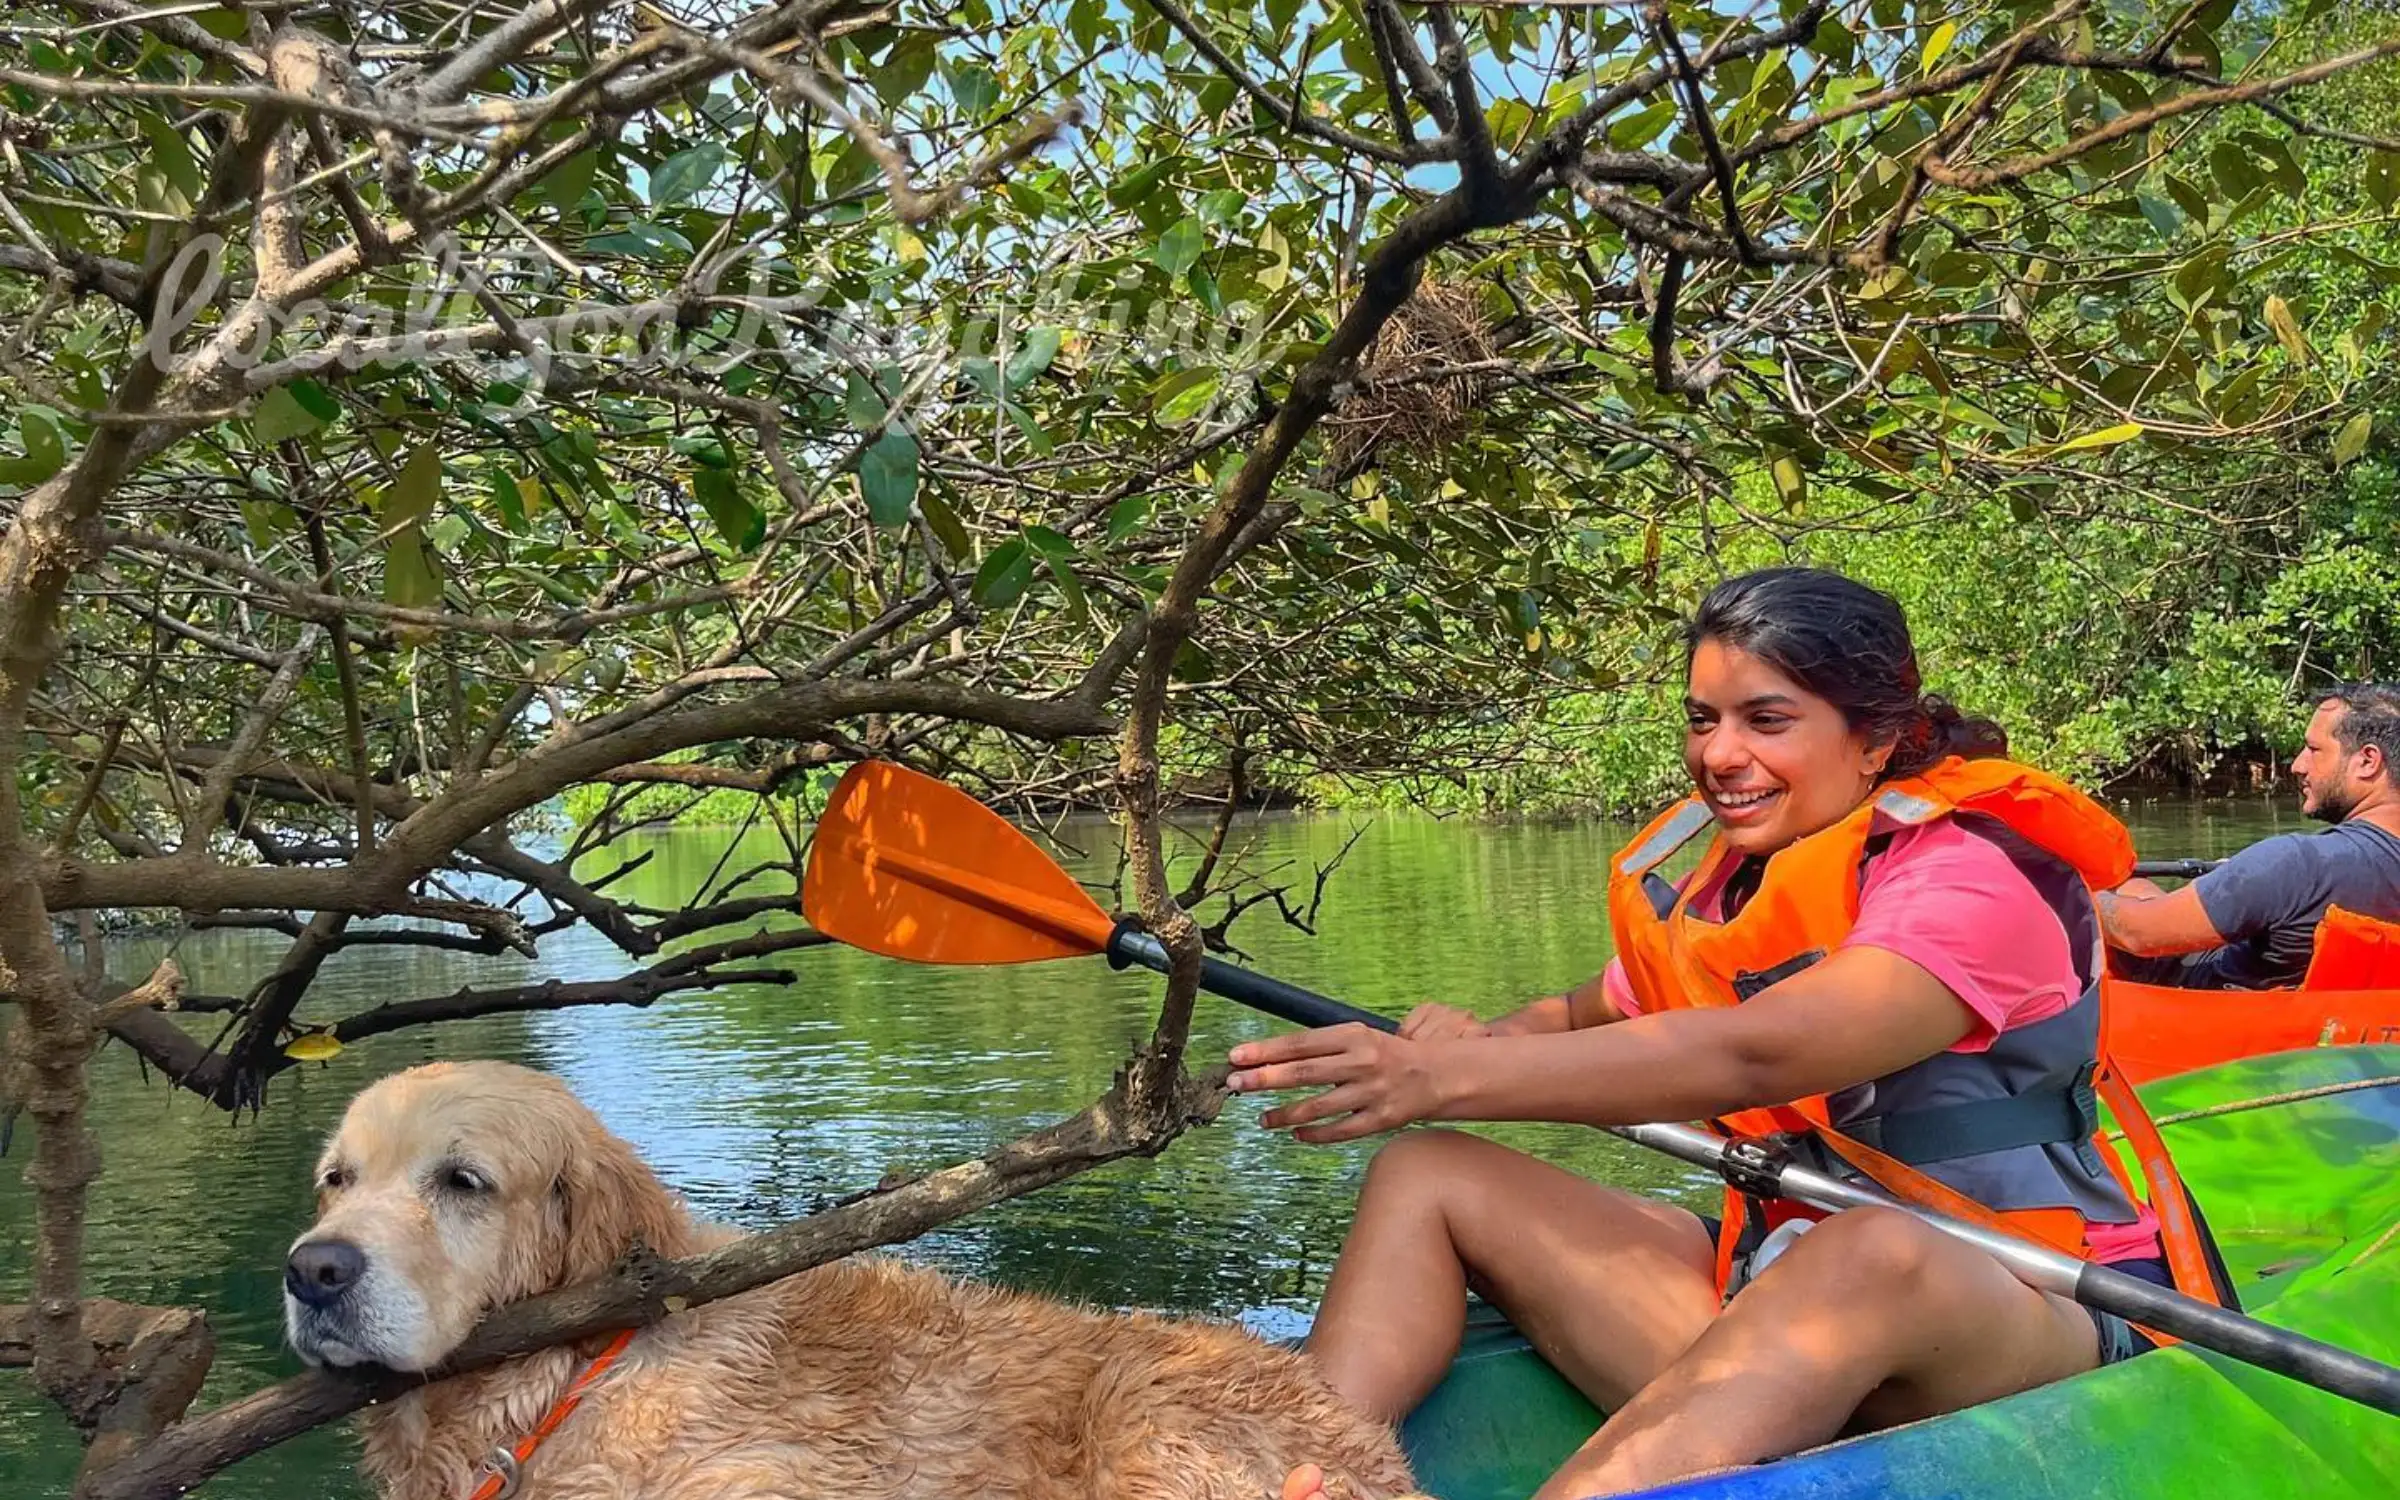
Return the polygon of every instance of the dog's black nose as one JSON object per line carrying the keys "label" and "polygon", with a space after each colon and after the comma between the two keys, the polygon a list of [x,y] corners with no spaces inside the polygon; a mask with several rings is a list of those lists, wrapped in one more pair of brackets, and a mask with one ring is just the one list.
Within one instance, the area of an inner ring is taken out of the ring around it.
{"label": "dog's black nose", "polygon": [[306,1241],[293,1249],[286,1265],[285,1284],[290,1294],[311,1307],[324,1307],[336,1301],[362,1276],[367,1264],[364,1253],[354,1244],[340,1239]]}

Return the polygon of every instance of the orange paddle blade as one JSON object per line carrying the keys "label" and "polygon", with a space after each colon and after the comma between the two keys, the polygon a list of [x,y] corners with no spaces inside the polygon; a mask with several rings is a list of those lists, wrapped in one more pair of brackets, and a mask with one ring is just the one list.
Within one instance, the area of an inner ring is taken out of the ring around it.
{"label": "orange paddle blade", "polygon": [[1104,951],[1115,923],[1073,878],[1016,828],[978,801],[946,783],[894,763],[873,761],[858,763],[841,779],[815,832],[802,887],[803,910],[813,926],[839,941],[889,957],[944,964],[1003,964],[1088,955]]}

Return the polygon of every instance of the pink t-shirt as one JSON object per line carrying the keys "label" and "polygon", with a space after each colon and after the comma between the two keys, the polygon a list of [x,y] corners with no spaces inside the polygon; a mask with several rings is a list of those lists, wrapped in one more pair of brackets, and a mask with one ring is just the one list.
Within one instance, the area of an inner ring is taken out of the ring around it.
{"label": "pink t-shirt", "polygon": [[[2065,928],[2023,873],[1997,845],[1945,819],[1895,830],[1884,852],[1868,863],[1858,918],[1843,946],[1873,946],[1906,959],[1934,976],[1968,1008],[1975,1024],[1949,1051],[1970,1054],[1988,1049],[1999,1032],[2045,1020],[2064,1011],[2081,992]],[[2158,1255],[2157,1221],[2145,1207],[2134,1224],[2089,1226],[2088,1239],[2101,1262]],[[1624,1015],[1641,1011],[1620,962],[1612,960],[1603,980],[1606,995]],[[1713,912],[1717,893],[1709,890],[1694,904]]]}

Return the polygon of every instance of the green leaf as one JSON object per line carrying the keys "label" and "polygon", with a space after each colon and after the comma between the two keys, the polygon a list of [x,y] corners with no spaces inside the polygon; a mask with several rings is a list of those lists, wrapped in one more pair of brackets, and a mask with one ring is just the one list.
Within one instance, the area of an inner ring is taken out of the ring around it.
{"label": "green leaf", "polygon": [[1023,344],[1010,358],[1005,373],[1006,387],[1012,391],[1020,388],[1047,369],[1060,351],[1063,340],[1062,331],[1056,327],[1037,327],[1026,334]]}
{"label": "green leaf", "polygon": [[2226,254],[2223,245],[2211,245],[2193,256],[2177,269],[2170,284],[2177,305],[2187,310],[2200,306],[2225,289],[2227,277]]}
{"label": "green leaf", "polygon": [[1195,217],[1187,215],[1170,228],[1158,243],[1153,256],[1156,263],[1170,274],[1180,276],[1194,265],[1206,250],[1206,236],[1200,221]]}
{"label": "green leaf", "polygon": [[1205,266],[1194,265],[1185,274],[1186,284],[1203,305],[1212,315],[1223,317],[1225,310],[1223,296],[1215,278]]}
{"label": "green leaf", "polygon": [[1235,189],[1216,189],[1202,197],[1197,206],[1197,215],[1203,223],[1222,227],[1229,226],[1239,218],[1242,209],[1248,200],[1247,195]]}
{"label": "green leaf", "polygon": [[845,376],[845,410],[850,426],[861,432],[871,430],[883,421],[888,408],[883,395],[872,381],[854,370]]}
{"label": "green leaf", "polygon": [[867,449],[858,463],[859,490],[874,524],[891,528],[905,523],[915,500],[919,481],[919,449],[916,440],[906,432],[890,430]]}
{"label": "green leaf", "polygon": [[1033,559],[1027,544],[1020,536],[995,547],[986,557],[971,587],[971,596],[976,603],[987,609],[1004,608],[1022,595],[1032,578]]}
{"label": "green leaf", "polygon": [[1194,369],[1184,371],[1170,377],[1154,389],[1152,399],[1153,414],[1161,423],[1177,425],[1191,421],[1205,411],[1218,392],[1222,373],[1212,369]]}
{"label": "green leaf", "polygon": [[2262,185],[2262,179],[2249,152],[2234,140],[2223,140],[2210,151],[2209,160],[2211,172],[2221,189],[2228,196],[2238,200]]}
{"label": "green leaf", "polygon": [[540,192],[555,207],[563,212],[574,210],[581,205],[594,181],[601,154],[600,149],[594,148],[576,154],[552,170],[540,183]]}
{"label": "green leaf", "polygon": [[1260,291],[1271,292],[1281,290],[1289,280],[1291,257],[1288,241],[1272,222],[1261,225],[1256,243],[1257,248],[1267,259],[1267,263],[1252,274],[1252,282]]}
{"label": "green leaf", "polygon": [[911,31],[895,43],[881,64],[871,74],[880,95],[891,107],[913,104],[931,76],[938,54],[938,42],[932,33]]}
{"label": "green leaf", "polygon": [[185,134],[161,116],[144,116],[141,122],[142,132],[150,147],[149,162],[163,171],[168,181],[190,202],[196,203],[202,195],[203,179]]}
{"label": "green leaf", "polygon": [[1806,474],[1796,457],[1785,455],[1775,459],[1770,466],[1770,476],[1782,504],[1787,511],[1798,511],[1805,503],[1808,491]]}
{"label": "green leaf", "polygon": [[2209,219],[2209,201],[2198,187],[2174,173],[2165,173],[2163,177],[2166,193],[2194,226],[2205,228]]}
{"label": "green leaf", "polygon": [[653,261],[666,261],[677,255],[689,256],[693,249],[690,240],[672,227],[645,221],[634,221],[619,231],[591,236],[582,243],[585,251],[597,255],[625,255]]}
{"label": "green leaf", "polygon": [[1037,456],[1048,457],[1054,452],[1055,443],[1032,413],[1019,403],[1003,398],[1000,403],[1002,411],[1025,437],[1029,446]]}
{"label": "green leaf", "polygon": [[272,443],[303,436],[318,429],[322,421],[303,406],[288,387],[278,386],[262,396],[251,414],[251,427],[254,438],[263,443]]}
{"label": "green leaf", "polygon": [[384,491],[378,513],[382,525],[387,531],[416,526],[431,518],[441,495],[443,474],[439,451],[431,444],[424,444],[414,450],[391,485]]}
{"label": "green leaf", "polygon": [[732,466],[732,454],[720,434],[710,429],[699,432],[680,434],[670,440],[669,449],[671,454],[692,459],[702,465],[716,469],[726,469]]}
{"label": "green leaf", "polygon": [[971,555],[972,543],[963,523],[952,507],[933,493],[925,492],[918,497],[917,506],[932,531],[953,560],[962,561]]}
{"label": "green leaf", "polygon": [[2112,70],[2102,70],[2091,76],[2094,82],[2122,108],[2128,112],[2146,109],[2152,102],[2148,92],[2138,78],[2127,72]]}
{"label": "green leaf", "polygon": [[2331,456],[2335,467],[2344,466],[2356,459],[2364,452],[2372,435],[2373,419],[2370,413],[2361,412],[2348,421],[2337,434],[2332,444]]}
{"label": "green leaf", "polygon": [[434,560],[417,525],[411,523],[392,536],[387,550],[385,576],[385,598],[390,604],[410,608],[430,608],[439,602],[441,587]]}
{"label": "green leaf", "polygon": [[707,141],[671,156],[650,170],[648,182],[648,202],[655,207],[668,207],[682,204],[707,187],[718,171],[729,159],[729,150],[721,141]]}
{"label": "green leaf", "polygon": [[2141,436],[2145,429],[2140,422],[2127,422],[2078,436],[2060,445],[2057,451],[2062,453],[2111,447]]}
{"label": "green leaf", "polygon": [[692,490],[704,510],[727,542],[741,552],[753,552],[764,540],[766,529],[765,515],[741,493],[736,477],[727,468],[697,467],[689,473]]}
{"label": "green leaf", "polygon": [[1177,158],[1170,157],[1143,165],[1106,188],[1107,199],[1116,207],[1130,209],[1148,200],[1165,178],[1179,163]]}
{"label": "green leaf", "polygon": [[18,427],[25,454],[24,464],[11,475],[13,482],[30,485],[46,480],[66,464],[66,437],[55,413],[44,407],[28,405],[19,411]]}
{"label": "green leaf", "polygon": [[279,512],[277,507],[266,502],[244,499],[237,503],[244,522],[245,531],[255,546],[264,549],[272,547],[276,540],[276,524]]}
{"label": "green leaf", "polygon": [[496,508],[504,524],[512,531],[523,531],[527,524],[527,510],[519,480],[513,476],[495,471],[489,478],[489,489]]}
{"label": "green leaf", "polygon": [[1071,540],[1051,528],[1037,525],[1026,529],[1025,538],[1046,564],[1064,599],[1069,613],[1079,623],[1088,623],[1090,618],[1089,604],[1074,566],[1078,554]]}
{"label": "green leaf", "polygon": [[1107,537],[1112,544],[1144,529],[1149,523],[1152,512],[1152,499],[1146,495],[1134,495],[1121,500],[1111,509],[1107,524]]}
{"label": "green leaf", "polygon": [[962,111],[971,116],[980,116],[989,112],[997,103],[1000,92],[999,81],[990,69],[977,63],[952,63],[947,68],[952,93]]}
{"label": "green leaf", "polygon": [[2377,207],[2388,211],[2400,197],[2400,152],[2375,151],[2368,154],[2365,169],[2365,191]]}
{"label": "green leaf", "polygon": [[1647,148],[1677,118],[1678,106],[1670,100],[1654,104],[1610,124],[1606,134],[1611,145],[1622,150],[1641,150]]}
{"label": "green leaf", "polygon": [[2278,139],[2251,131],[2241,137],[2243,142],[2252,147],[2269,181],[2288,198],[2299,199],[2305,195],[2307,184],[2305,173],[2287,145]]}
{"label": "green leaf", "polygon": [[1868,278],[1860,287],[1860,297],[1872,301],[1890,300],[1904,295],[1914,284],[1914,278],[1906,267],[1895,264],[1886,266]]}
{"label": "green leaf", "polygon": [[323,422],[330,423],[341,415],[342,408],[337,398],[323,386],[311,379],[298,378],[285,387],[303,409]]}
{"label": "green leaf", "polygon": [[1928,36],[1923,47],[1921,66],[1922,72],[1931,73],[1941,58],[1949,51],[1957,36],[1958,26],[1954,21],[1945,21],[1936,27]]}

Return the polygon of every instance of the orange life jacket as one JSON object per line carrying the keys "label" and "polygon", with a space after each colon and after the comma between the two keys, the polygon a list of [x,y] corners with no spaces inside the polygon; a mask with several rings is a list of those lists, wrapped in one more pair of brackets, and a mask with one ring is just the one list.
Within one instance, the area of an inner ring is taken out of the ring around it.
{"label": "orange life jacket", "polygon": [[[2004,843],[2021,866],[2044,867],[2058,878],[2037,883],[2087,951],[2076,955],[2089,985],[2075,1006],[2091,1048],[2072,1087],[2077,1097],[2104,1099],[2137,1157],[2177,1288],[2210,1301],[2226,1300],[2212,1254],[2153,1124],[2106,1056],[2098,979],[2103,967],[2091,893],[2128,879],[2134,858],[2130,836],[2117,820],[2071,785],[2040,771],[2002,760],[1952,758],[1918,776],[1888,782],[1849,816],[1769,856],[1755,891],[1730,920],[1709,921],[1690,912],[1691,898],[1710,889],[1733,852],[1713,835],[1697,867],[1679,886],[1664,879],[1659,867],[1715,823],[1703,802],[1690,798],[1660,815],[1612,863],[1608,902],[1619,956],[1644,1011],[1736,1004],[1837,950],[1857,921],[1864,867],[1889,831],[1951,817]],[[2085,1216],[2075,1208],[1988,1206],[1858,1137],[1879,1121],[1836,1117],[1826,1098],[1815,1096],[1780,1105],[1739,1110],[1709,1124],[1728,1137],[1781,1137],[1820,1148],[1904,1201],[2012,1232],[2089,1259]],[[1970,1126],[1962,1108],[1923,1110],[1911,1119],[1918,1137],[1946,1134],[1971,1146],[1947,1155],[1971,1158],[1976,1131],[1989,1132],[1996,1114],[2016,1117],[1998,1138],[2005,1147],[2064,1142],[2098,1185],[2112,1179],[2130,1204],[2133,1187],[2090,1108],[2051,1116],[2073,1122],[2027,1133],[2024,1122],[2066,1099],[2018,1100],[2010,1087],[1987,1080],[1985,1114]],[[1729,1188],[1719,1247],[1719,1285],[1727,1283],[1753,1223],[1751,1205]],[[1953,1078],[1975,1078],[1976,1054],[1945,1054],[1915,1068],[1937,1063]],[[1904,1093],[1905,1070],[1877,1083],[1877,1095]]]}

